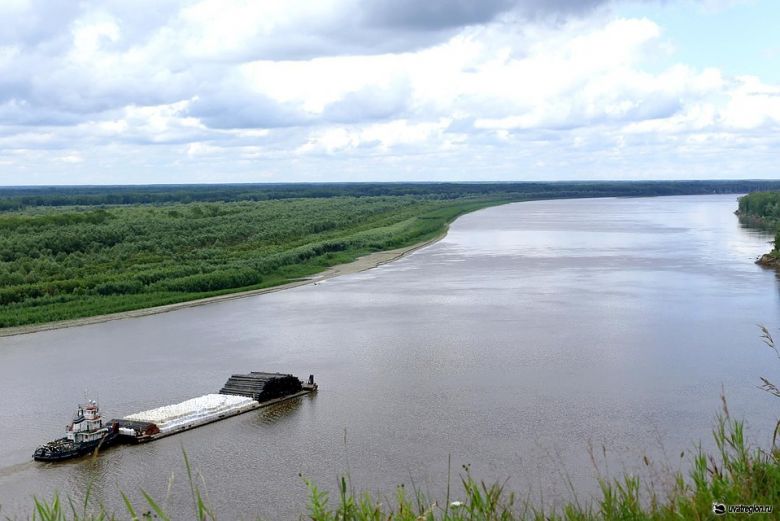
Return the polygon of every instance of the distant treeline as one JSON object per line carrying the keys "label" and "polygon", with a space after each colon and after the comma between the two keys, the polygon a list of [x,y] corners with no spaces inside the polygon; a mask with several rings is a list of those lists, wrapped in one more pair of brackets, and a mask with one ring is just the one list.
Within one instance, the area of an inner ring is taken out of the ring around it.
{"label": "distant treeline", "polygon": [[560,198],[730,193],[780,187],[780,182],[750,181],[693,181],[685,182],[493,183],[415,183],[149,186],[1,188],[0,195],[4,211],[0,212],[0,328],[138,309],[244,290],[273,286],[310,275],[333,265],[350,261],[363,254],[415,244],[444,232],[448,223],[465,212],[511,201]]}
{"label": "distant treeline", "polygon": [[754,192],[744,196],[739,199],[738,208],[738,214],[743,220],[766,228],[773,229],[780,226],[780,192],[775,191],[773,192]]}
{"label": "distant treeline", "polygon": [[780,258],[780,192],[774,191],[772,192],[754,192],[740,198],[737,213],[742,223],[772,231],[776,233],[774,244],[774,248],[771,254],[776,258]]}
{"label": "distant treeline", "polygon": [[724,193],[741,193],[765,190],[780,190],[780,181],[736,181],[555,182],[483,183],[346,183],[179,185],[30,187],[12,187],[0,188],[0,211],[13,211],[42,206],[86,206],[208,202],[256,201],[302,198],[401,196],[415,196],[430,199],[455,199],[466,197],[570,198],[577,197],[627,196],[649,196]]}

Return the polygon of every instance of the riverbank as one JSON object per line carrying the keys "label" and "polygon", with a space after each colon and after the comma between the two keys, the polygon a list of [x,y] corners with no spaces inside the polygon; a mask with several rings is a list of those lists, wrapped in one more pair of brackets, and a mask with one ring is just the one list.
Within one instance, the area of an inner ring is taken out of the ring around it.
{"label": "riverbank", "polygon": [[780,258],[779,258],[771,253],[761,255],[756,261],[756,263],[764,267],[776,269],[780,269]]}
{"label": "riverbank", "polygon": [[433,238],[405,247],[390,250],[371,253],[360,257],[351,262],[341,264],[330,267],[323,271],[302,279],[271,287],[213,296],[199,299],[152,307],[107,314],[60,321],[5,328],[0,329],[0,337],[12,336],[100,323],[117,320],[147,316],[193,307],[265,294],[289,289],[309,284],[317,284],[322,281],[339,276],[365,271],[399,259],[415,251],[437,242],[446,236],[449,226],[443,231]]}
{"label": "riverbank", "polygon": [[279,287],[302,280],[335,265],[347,263],[370,252],[389,251],[422,241],[440,233],[444,226],[463,213],[502,203],[532,200],[595,197],[626,197],[731,192],[774,187],[755,183],[656,182],[652,183],[461,184],[356,185],[135,187],[34,189],[22,191],[0,190],[0,229],[3,239],[0,249],[0,328],[16,331],[37,324],[48,324],[173,305],[226,295]]}
{"label": "riverbank", "polygon": [[776,233],[773,250],[756,259],[756,264],[771,269],[780,269],[780,192],[753,192],[739,198],[739,207],[735,213],[743,225]]}
{"label": "riverbank", "polygon": [[[178,204],[161,207],[136,206],[89,209],[56,209],[39,213],[35,210],[0,217],[0,228],[8,232],[0,256],[7,261],[0,263],[0,327],[10,329],[148,309],[300,283],[334,266],[351,263],[360,257],[376,252],[390,252],[415,245],[439,235],[458,216],[481,208],[514,201],[509,198],[433,200],[423,197],[370,197],[211,204],[203,207],[196,204]],[[386,262],[388,255],[379,255],[376,262]]]}

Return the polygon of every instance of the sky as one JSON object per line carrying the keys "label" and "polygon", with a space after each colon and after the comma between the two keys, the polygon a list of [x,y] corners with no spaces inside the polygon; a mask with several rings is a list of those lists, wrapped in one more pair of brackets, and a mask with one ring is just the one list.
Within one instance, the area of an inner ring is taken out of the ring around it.
{"label": "sky", "polygon": [[376,181],[490,181],[780,178],[780,2],[769,0],[231,0],[0,0],[0,185]]}

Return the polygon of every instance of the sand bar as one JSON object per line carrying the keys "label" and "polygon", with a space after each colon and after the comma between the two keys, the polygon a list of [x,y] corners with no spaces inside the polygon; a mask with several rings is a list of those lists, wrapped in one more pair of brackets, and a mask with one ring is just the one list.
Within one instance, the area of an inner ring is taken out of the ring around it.
{"label": "sand bar", "polygon": [[138,317],[168,312],[180,309],[280,291],[308,284],[315,284],[320,281],[339,276],[364,271],[398,259],[414,251],[434,243],[446,236],[447,227],[443,232],[432,239],[406,247],[373,253],[360,257],[349,263],[333,266],[304,279],[267,288],[239,292],[170,304],[121,312],[53,322],[5,328],[0,329],[0,337],[33,333],[37,332],[99,323],[115,320]]}

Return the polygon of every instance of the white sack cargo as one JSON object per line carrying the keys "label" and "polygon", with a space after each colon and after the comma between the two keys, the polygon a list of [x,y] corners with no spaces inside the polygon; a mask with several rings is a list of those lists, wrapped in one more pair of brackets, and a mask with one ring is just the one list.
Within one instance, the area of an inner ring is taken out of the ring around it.
{"label": "white sack cargo", "polygon": [[176,404],[169,405],[137,413],[124,417],[125,420],[139,421],[153,423],[159,428],[160,432],[166,434],[174,431],[187,429],[205,423],[244,412],[258,407],[257,401],[249,397],[219,394],[208,394]]}

